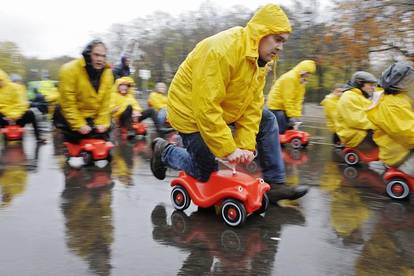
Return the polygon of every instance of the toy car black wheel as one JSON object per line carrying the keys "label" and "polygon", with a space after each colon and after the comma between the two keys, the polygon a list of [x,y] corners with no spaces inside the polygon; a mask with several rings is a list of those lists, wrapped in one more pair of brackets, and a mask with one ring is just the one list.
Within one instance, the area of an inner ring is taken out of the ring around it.
{"label": "toy car black wheel", "polygon": [[221,211],[221,215],[225,223],[230,226],[235,227],[236,227],[242,224],[246,221],[247,215],[246,209],[245,209],[244,205],[237,200],[233,199],[226,199],[222,204]]}
{"label": "toy car black wheel", "polygon": [[393,179],[387,183],[386,187],[386,191],[389,196],[394,199],[398,199],[401,200],[407,198],[410,193],[410,189],[408,185],[405,180],[400,178],[395,178],[397,179]]}
{"label": "toy car black wheel", "polygon": [[300,160],[301,158],[301,151],[297,149],[295,149],[291,151],[292,158],[295,160]]}
{"label": "toy car black wheel", "polygon": [[188,208],[191,202],[191,200],[185,188],[179,185],[176,185],[171,192],[171,200],[173,205],[176,210],[183,211]]}
{"label": "toy car black wheel", "polygon": [[232,230],[228,229],[224,231],[223,231],[221,235],[221,244],[224,249],[234,254],[234,252],[240,251],[242,248],[242,243],[237,233]]}
{"label": "toy car black wheel", "polygon": [[106,159],[108,162],[111,162],[113,157],[112,156],[111,152],[109,151],[107,156]]}
{"label": "toy car black wheel", "polygon": [[262,202],[262,206],[254,213],[260,214],[264,213],[268,209],[269,205],[270,202],[268,197],[266,193],[264,193],[263,195]]}
{"label": "toy car black wheel", "polygon": [[69,152],[66,146],[64,146],[62,150],[63,157],[64,155],[66,158],[66,160],[69,160],[70,156]]}
{"label": "toy car black wheel", "polygon": [[171,216],[171,221],[172,229],[173,229],[175,233],[182,234],[186,233],[187,231],[187,220],[188,220],[187,216],[184,212],[174,211]]}
{"label": "toy car black wheel", "polygon": [[360,159],[358,155],[354,152],[349,152],[345,154],[344,159],[347,164],[352,166],[353,165],[357,165],[359,163]]}
{"label": "toy car black wheel", "polygon": [[256,162],[254,161],[252,161],[252,162],[246,165],[246,170],[251,173],[255,173],[258,169],[258,166]]}
{"label": "toy car black wheel", "polygon": [[358,170],[354,167],[346,167],[343,172],[343,175],[348,179],[354,179],[358,177]]}
{"label": "toy car black wheel", "polygon": [[81,158],[82,157],[85,164],[85,165],[89,165],[91,164],[93,160],[92,159],[92,154],[90,152],[82,151],[80,154]]}
{"label": "toy car black wheel", "polygon": [[293,147],[291,148],[298,149],[302,147],[302,142],[300,138],[294,138],[290,141],[290,145]]}

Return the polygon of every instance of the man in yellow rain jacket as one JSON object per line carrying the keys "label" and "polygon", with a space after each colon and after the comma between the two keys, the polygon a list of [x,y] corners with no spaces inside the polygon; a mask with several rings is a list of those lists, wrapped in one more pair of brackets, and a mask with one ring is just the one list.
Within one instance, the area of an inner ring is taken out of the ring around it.
{"label": "man in yellow rain jacket", "polygon": [[152,107],[157,113],[158,122],[162,127],[165,124],[167,116],[167,105],[168,99],[166,95],[167,91],[167,87],[165,83],[161,82],[160,82],[155,85],[155,91],[151,92],[148,98],[148,106]]}
{"label": "man in yellow rain jacket", "polygon": [[41,135],[34,113],[29,108],[29,104],[26,93],[23,86],[19,85],[15,83],[11,82],[8,76],[4,71],[0,70],[0,128],[4,127],[11,124],[16,124],[24,127],[24,124],[31,123],[33,127],[35,136],[38,143],[45,143],[46,141]]}
{"label": "man in yellow rain jacket", "polygon": [[[165,179],[166,167],[183,170],[200,181],[205,182],[213,171],[219,170],[215,157],[225,158],[234,163],[247,163],[252,161],[256,149],[262,167],[264,180],[270,184],[272,188],[268,196],[273,203],[281,199],[295,199],[305,195],[308,189],[302,186],[290,187],[285,184],[285,170],[278,138],[277,124],[274,115],[264,107],[263,89],[267,70],[266,64],[277,58],[291,30],[287,16],[278,5],[268,4],[259,9],[245,27],[235,27],[207,38],[200,42],[180,66],[170,86],[168,94],[168,117],[172,126],[180,132],[185,149],[171,145],[161,138],[155,139],[153,143],[153,156],[151,160],[151,170],[158,179]],[[229,126],[234,125],[234,134]]]}
{"label": "man in yellow rain jacket", "polygon": [[110,99],[113,82],[113,75],[110,67],[106,62],[106,55],[107,49],[103,42],[99,40],[92,40],[86,47],[82,53],[82,57],[72,61],[63,65],[60,72],[59,89],[60,96],[59,101],[59,107],[56,108],[54,118],[55,125],[62,130],[66,140],[75,143],[84,138],[91,137],[104,139],[108,139],[108,131],[110,124]]}
{"label": "man in yellow rain jacket", "polygon": [[336,128],[338,136],[343,144],[348,147],[358,148],[361,150],[369,150],[376,146],[372,138],[372,131],[376,128],[368,118],[366,113],[372,102],[370,99],[375,91],[377,80],[372,74],[363,71],[359,71],[354,73],[351,80],[348,84],[349,90],[345,91],[339,100],[337,107],[338,114]]}
{"label": "man in yellow rain jacket", "polygon": [[414,177],[414,111],[413,107],[414,93],[414,68],[405,62],[398,62],[387,68],[383,73],[380,79],[380,84],[384,89],[384,94],[376,106],[368,111],[368,117],[378,128],[374,134],[374,139],[380,148],[379,157],[386,165],[395,167],[407,174]]}
{"label": "man in yellow rain jacket", "polygon": [[328,129],[332,132],[333,136],[332,137],[332,141],[335,146],[340,147],[342,146],[341,142],[336,132],[337,109],[337,105],[340,97],[345,89],[345,85],[341,84],[337,84],[334,89],[331,93],[325,96],[325,97],[320,104],[324,107],[324,111],[326,119]]}
{"label": "man in yellow rain jacket", "polygon": [[305,86],[310,75],[314,73],[316,69],[315,61],[309,60],[304,60],[298,64],[291,70],[284,74],[275,82],[270,91],[268,97],[267,106],[276,116],[279,128],[279,133],[283,134],[287,130],[289,126],[294,126],[295,123],[299,122],[302,115],[302,109],[305,92]]}

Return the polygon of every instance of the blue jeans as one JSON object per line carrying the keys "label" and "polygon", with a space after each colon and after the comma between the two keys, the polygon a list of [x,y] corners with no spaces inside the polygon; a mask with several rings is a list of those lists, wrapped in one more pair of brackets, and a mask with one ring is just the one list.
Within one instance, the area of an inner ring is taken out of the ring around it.
{"label": "blue jeans", "polygon": [[157,116],[158,122],[160,126],[160,127],[164,127],[166,121],[167,115],[167,110],[166,108],[162,108],[158,111]]}
{"label": "blue jeans", "polygon": [[283,110],[270,110],[276,117],[279,128],[279,132],[280,134],[284,134],[288,128],[289,126],[289,119],[286,114]]}
{"label": "blue jeans", "polygon": [[[168,146],[162,154],[162,162],[172,169],[183,170],[187,173],[200,181],[205,182],[208,180],[211,173],[218,170],[218,164],[214,156],[210,151],[199,133],[184,134],[180,133],[183,140],[184,148],[177,147],[173,145]],[[268,183],[281,183],[285,182],[285,169],[280,147],[278,125],[275,117],[268,109],[263,109],[262,118],[260,123],[259,132],[256,137],[258,157],[262,171],[264,180]]]}

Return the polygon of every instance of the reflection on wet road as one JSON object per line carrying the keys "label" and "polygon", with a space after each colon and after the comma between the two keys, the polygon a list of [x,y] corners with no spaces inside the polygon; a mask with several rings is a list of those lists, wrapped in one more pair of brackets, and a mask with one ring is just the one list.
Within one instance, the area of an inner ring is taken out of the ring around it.
{"label": "reflection on wet road", "polygon": [[[146,141],[116,142],[111,167],[106,169],[86,168],[75,170],[67,167],[62,152],[62,141],[55,135],[52,142],[37,149],[29,138],[22,144],[1,145],[0,168],[0,243],[3,249],[0,253],[0,275],[270,275],[414,275],[414,207],[407,201],[393,201],[384,194],[384,183],[381,176],[365,168],[346,167],[338,153],[329,144],[329,135],[324,127],[309,127],[313,140],[306,150],[294,150],[288,147],[282,149],[290,185],[306,184],[310,186],[310,193],[300,200],[282,202],[278,207],[272,206],[265,215],[250,217],[242,228],[228,228],[213,209],[198,210],[193,204],[185,213],[174,211],[171,205],[169,180],[178,174],[172,170],[168,172],[170,177],[161,182],[152,177],[149,167],[150,150]],[[260,167],[253,164],[242,169],[260,177]]]}

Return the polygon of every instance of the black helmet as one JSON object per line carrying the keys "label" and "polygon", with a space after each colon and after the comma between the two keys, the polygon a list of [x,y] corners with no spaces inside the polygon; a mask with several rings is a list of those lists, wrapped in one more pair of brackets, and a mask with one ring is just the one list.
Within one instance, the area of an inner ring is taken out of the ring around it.
{"label": "black helmet", "polygon": [[410,78],[414,78],[414,70],[412,66],[407,62],[403,61],[399,61],[391,65],[382,73],[379,83],[384,90],[386,94],[395,94],[399,93],[403,90],[407,89],[403,83],[405,79]]}
{"label": "black helmet", "polygon": [[362,87],[364,83],[377,83],[377,79],[375,76],[368,72],[364,71],[358,71],[354,73],[351,78],[351,82],[350,82],[354,87],[358,87],[358,88]]}

